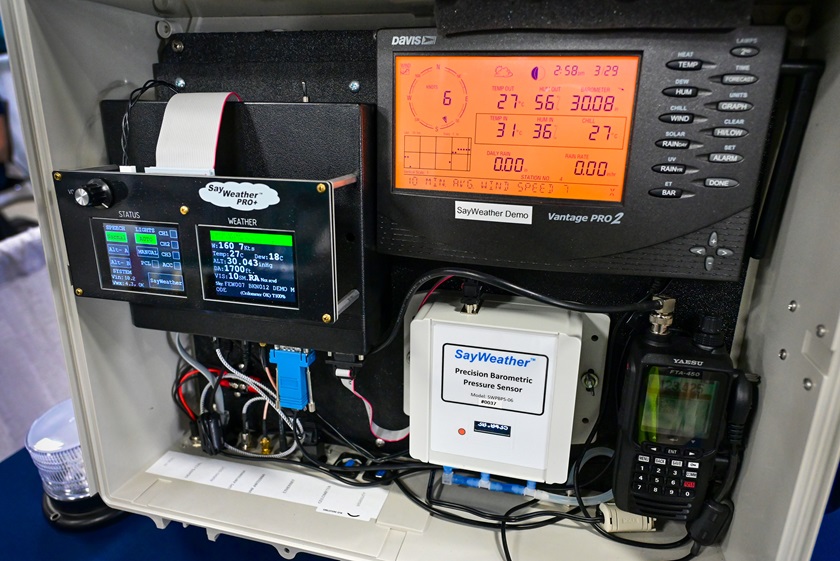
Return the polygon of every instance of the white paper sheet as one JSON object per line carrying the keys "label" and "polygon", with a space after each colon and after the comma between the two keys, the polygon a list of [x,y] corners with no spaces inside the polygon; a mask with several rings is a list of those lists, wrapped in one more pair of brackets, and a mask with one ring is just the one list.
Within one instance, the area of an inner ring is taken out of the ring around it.
{"label": "white paper sheet", "polygon": [[355,488],[290,471],[282,471],[213,458],[196,456],[169,451],[150,467],[146,472],[166,478],[184,480],[226,489],[312,506],[319,512],[367,521],[378,517],[389,491],[379,487]]}

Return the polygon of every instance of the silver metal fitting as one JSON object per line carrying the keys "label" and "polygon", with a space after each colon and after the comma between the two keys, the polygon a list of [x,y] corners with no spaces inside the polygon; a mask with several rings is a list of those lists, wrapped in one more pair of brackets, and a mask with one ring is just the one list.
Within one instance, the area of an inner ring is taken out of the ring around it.
{"label": "silver metal fitting", "polygon": [[673,315],[676,303],[676,299],[663,295],[655,295],[652,300],[662,302],[661,308],[651,313],[649,317],[649,321],[651,325],[651,333],[658,335],[666,335],[673,322]]}

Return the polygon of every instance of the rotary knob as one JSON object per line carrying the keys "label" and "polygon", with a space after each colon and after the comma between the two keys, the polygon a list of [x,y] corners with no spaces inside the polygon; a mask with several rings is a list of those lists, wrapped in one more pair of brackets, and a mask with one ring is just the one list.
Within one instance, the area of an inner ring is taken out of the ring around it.
{"label": "rotary knob", "polygon": [[97,178],[91,180],[83,186],[78,188],[74,191],[74,197],[75,201],[79,206],[86,207],[92,207],[109,208],[113,203],[113,194],[109,185],[102,179]]}

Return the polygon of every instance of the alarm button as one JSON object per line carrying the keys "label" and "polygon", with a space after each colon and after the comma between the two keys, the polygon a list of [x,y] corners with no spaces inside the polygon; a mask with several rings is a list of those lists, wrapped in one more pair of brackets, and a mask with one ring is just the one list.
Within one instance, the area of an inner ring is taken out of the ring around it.
{"label": "alarm button", "polygon": [[731,49],[730,52],[733,56],[741,58],[747,58],[756,56],[761,50],[757,47],[753,46],[739,46]]}
{"label": "alarm button", "polygon": [[683,194],[683,189],[665,188],[657,188],[649,191],[649,195],[660,198],[681,198]]}
{"label": "alarm button", "polygon": [[674,70],[691,71],[695,71],[700,70],[703,66],[703,61],[698,59],[675,59],[677,60],[672,60],[666,63],[667,67]]}
{"label": "alarm button", "polygon": [[691,113],[669,113],[660,115],[659,119],[663,122],[671,124],[688,124],[693,123],[695,119],[695,115]]}
{"label": "alarm button", "polygon": [[727,152],[722,153],[712,153],[708,155],[708,161],[714,163],[735,163],[739,162],[743,160],[743,156],[735,153]]}
{"label": "alarm button", "polygon": [[675,86],[673,87],[666,88],[663,90],[663,94],[670,97],[689,98],[696,97],[700,91],[697,87],[689,86]]}

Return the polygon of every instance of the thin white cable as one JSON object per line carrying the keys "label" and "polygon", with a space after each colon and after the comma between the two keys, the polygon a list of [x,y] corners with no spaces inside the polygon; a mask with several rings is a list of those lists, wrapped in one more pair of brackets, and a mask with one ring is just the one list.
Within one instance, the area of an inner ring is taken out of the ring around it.
{"label": "thin white cable", "polygon": [[381,427],[374,422],[373,417],[374,412],[373,407],[367,399],[356,391],[354,387],[354,380],[348,377],[340,378],[342,385],[363,402],[367,415],[369,423],[369,430],[375,437],[387,442],[397,442],[402,440],[409,436],[410,429],[407,427],[403,429],[397,430],[386,429]]}

